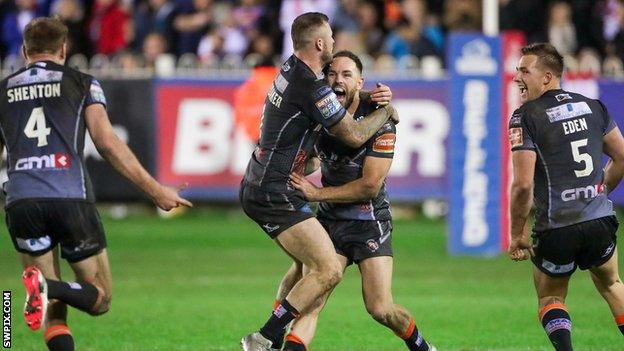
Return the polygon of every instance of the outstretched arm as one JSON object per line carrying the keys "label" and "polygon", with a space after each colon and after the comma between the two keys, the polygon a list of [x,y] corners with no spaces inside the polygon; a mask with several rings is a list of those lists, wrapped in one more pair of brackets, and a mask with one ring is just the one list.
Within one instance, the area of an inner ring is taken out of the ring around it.
{"label": "outstretched arm", "polygon": [[162,185],[155,180],[141,165],[127,145],[118,138],[113,129],[104,106],[100,104],[92,104],[87,107],[85,111],[85,119],[88,130],[97,149],[104,158],[122,175],[129,180],[147,194],[157,206],[166,211],[181,205],[192,207],[192,203],[185,199],[180,197],[176,189]]}

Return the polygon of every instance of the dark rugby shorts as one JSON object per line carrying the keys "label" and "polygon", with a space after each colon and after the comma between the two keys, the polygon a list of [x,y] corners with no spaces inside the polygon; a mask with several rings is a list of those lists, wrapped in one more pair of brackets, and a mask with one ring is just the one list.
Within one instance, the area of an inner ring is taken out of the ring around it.
{"label": "dark rugby shorts", "polygon": [[280,192],[268,192],[258,187],[242,182],[240,187],[239,196],[244,212],[262,228],[267,235],[274,239],[281,233],[291,227],[303,221],[315,217],[309,204],[304,198],[302,193],[296,190]]}
{"label": "dark rugby shorts", "polygon": [[568,226],[535,233],[532,235],[535,254],[532,260],[536,267],[549,276],[558,277],[571,276],[578,266],[582,270],[598,267],[607,262],[612,256],[616,249],[616,233],[618,226],[618,222],[615,216],[608,216]]}
{"label": "dark rugby shorts", "polygon": [[391,221],[357,220],[336,220],[319,218],[320,222],[329,234],[337,253],[345,257],[349,260],[348,265],[354,262],[357,264],[366,259],[374,257],[387,256],[393,256],[391,235],[393,227]]}
{"label": "dark rugby shorts", "polygon": [[19,252],[35,256],[40,256],[55,248],[58,243],[61,247],[61,257],[72,263],[77,262],[97,254],[107,245],[102,225],[95,204],[79,200],[34,200],[20,200],[6,208],[6,223],[15,248]]}

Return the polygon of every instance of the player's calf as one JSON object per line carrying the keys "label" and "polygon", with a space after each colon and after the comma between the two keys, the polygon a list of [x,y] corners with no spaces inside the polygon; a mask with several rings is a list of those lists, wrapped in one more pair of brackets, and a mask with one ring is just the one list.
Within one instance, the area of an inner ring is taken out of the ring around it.
{"label": "player's calf", "polygon": [[557,351],[572,351],[571,332],[572,328],[572,324],[570,316],[564,304],[560,303],[554,303],[544,306],[539,312],[540,320],[551,342]]}
{"label": "player's calf", "polygon": [[53,326],[48,327],[44,333],[44,339],[49,351],[74,351],[74,343],[72,335],[70,330],[67,325],[63,324],[51,325]]}
{"label": "player's calf", "polygon": [[46,279],[48,290],[48,298],[60,300],[73,307],[92,315],[101,315],[108,311],[110,304],[110,297],[99,287],[93,284],[84,281],[70,282],[66,282]]}

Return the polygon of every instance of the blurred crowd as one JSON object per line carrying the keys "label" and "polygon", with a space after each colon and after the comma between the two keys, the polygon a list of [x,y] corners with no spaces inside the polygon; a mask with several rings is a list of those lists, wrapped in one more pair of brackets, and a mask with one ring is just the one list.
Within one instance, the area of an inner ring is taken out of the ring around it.
{"label": "blurred crowd", "polygon": [[[70,27],[69,56],[77,55],[93,64],[108,60],[116,62],[124,67],[155,67],[157,58],[167,53],[180,66],[212,66],[226,61],[233,66],[246,63],[248,67],[264,62],[278,62],[292,53],[289,30],[294,18],[303,12],[316,11],[328,14],[335,34],[336,50],[348,49],[361,54],[379,70],[404,69],[423,66],[436,70],[444,67],[446,37],[451,31],[480,31],[482,24],[482,0],[166,0],[0,0],[0,57],[12,59],[19,56],[22,30],[29,21],[38,16],[58,16]],[[573,70],[589,71],[593,74],[619,75],[624,57],[624,0],[500,0],[500,30],[514,29],[524,32],[528,41],[551,41],[566,57],[566,61]]]}

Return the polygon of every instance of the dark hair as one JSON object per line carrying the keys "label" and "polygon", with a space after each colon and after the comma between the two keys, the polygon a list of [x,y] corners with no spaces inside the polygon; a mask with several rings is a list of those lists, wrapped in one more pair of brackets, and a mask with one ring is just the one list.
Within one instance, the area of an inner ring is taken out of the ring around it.
{"label": "dark hair", "polygon": [[68,29],[66,26],[60,19],[51,17],[41,17],[33,20],[27,24],[24,30],[23,39],[25,51],[25,55],[45,54],[43,53],[53,54],[59,51],[66,40],[68,35]]}
{"label": "dark hair", "polygon": [[564,65],[562,56],[558,52],[554,46],[548,43],[534,43],[526,46],[521,49],[522,55],[534,55],[538,58],[537,63],[548,69],[553,71],[557,77],[561,78],[563,71]]}
{"label": "dark hair", "polygon": [[340,57],[345,57],[351,59],[355,64],[360,74],[364,73],[363,72],[363,65],[360,59],[357,55],[350,51],[346,50],[342,50],[334,54],[333,57],[334,59]]}
{"label": "dark hair", "polygon": [[311,41],[310,34],[314,32],[314,30],[323,25],[329,21],[328,17],[324,14],[316,12],[308,12],[297,17],[292,24],[291,35],[293,42],[293,47],[295,51],[303,48]]}

